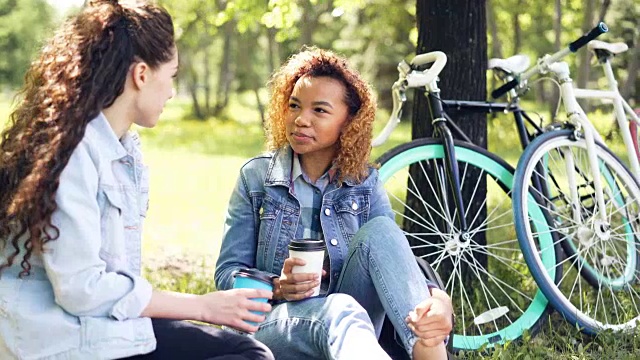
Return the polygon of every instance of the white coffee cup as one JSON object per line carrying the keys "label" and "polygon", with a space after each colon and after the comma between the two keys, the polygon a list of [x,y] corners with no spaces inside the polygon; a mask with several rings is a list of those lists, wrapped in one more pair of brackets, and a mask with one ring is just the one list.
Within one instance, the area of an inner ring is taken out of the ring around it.
{"label": "white coffee cup", "polygon": [[[296,258],[303,259],[307,264],[303,266],[294,266],[292,269],[292,273],[313,273],[318,274],[318,279],[321,279],[326,246],[324,240],[304,239],[293,239],[289,245],[289,256],[292,258]],[[319,295],[320,285],[319,285],[314,288],[313,296]]]}

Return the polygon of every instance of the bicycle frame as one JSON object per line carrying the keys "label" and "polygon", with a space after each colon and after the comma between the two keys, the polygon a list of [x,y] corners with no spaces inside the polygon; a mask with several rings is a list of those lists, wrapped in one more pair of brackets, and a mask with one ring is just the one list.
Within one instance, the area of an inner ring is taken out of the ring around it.
{"label": "bicycle frame", "polygon": [[[583,99],[611,100],[614,108],[614,115],[619,126],[628,156],[631,169],[635,177],[640,180],[640,163],[638,159],[637,148],[628,125],[627,115],[635,124],[640,125],[640,118],[635,113],[628,103],[623,99],[617,87],[617,82],[614,76],[609,57],[604,57],[601,61],[607,80],[609,90],[602,90],[574,88],[573,92],[576,98]],[[599,141],[604,142],[598,133],[596,137]]]}
{"label": "bicycle frame", "polygon": [[[440,100],[445,110],[448,109],[462,110],[465,112],[477,112],[486,114],[490,114],[498,112],[505,113],[512,113],[514,117],[517,132],[523,149],[527,146],[535,135],[545,131],[529,117],[525,110],[520,107],[516,99],[513,103],[498,103],[483,101]],[[458,137],[467,142],[474,143],[468,137],[445,112],[444,115],[447,119],[450,127]],[[527,122],[534,128],[534,135],[530,134],[526,127]]]}
{"label": "bicycle frame", "polygon": [[[605,209],[605,202],[603,192],[603,185],[600,177],[595,142],[599,136],[596,130],[588,119],[585,113],[578,103],[574,90],[568,64],[565,62],[554,62],[547,65],[547,69],[557,77],[561,86],[561,95],[562,101],[569,118],[569,122],[576,126],[576,132],[582,132],[586,143],[588,160],[590,169],[593,176],[593,184],[595,192],[596,203],[598,207],[597,215],[602,224],[608,224],[604,211],[600,209]],[[573,176],[569,176],[568,180],[570,185],[574,221],[577,223],[583,223],[579,211],[579,199],[577,191],[577,184],[576,180]],[[565,160],[568,174],[572,174],[574,167],[573,153],[565,152]],[[608,229],[602,229],[605,233]]]}
{"label": "bicycle frame", "polygon": [[[434,128],[433,137],[442,140],[445,151],[445,168],[443,172],[447,178],[440,183],[450,185],[456,210],[459,217],[459,227],[464,238],[468,228],[464,206],[461,193],[458,165],[454,148],[454,138],[473,144],[472,140],[464,133],[445,111],[445,109],[452,109],[489,114],[497,112],[509,112],[513,113],[516,126],[522,148],[526,147],[534,136],[543,132],[542,128],[535,123],[518,104],[516,96],[515,101],[508,103],[497,103],[482,101],[443,100],[439,98],[440,90],[437,85],[437,78],[424,86],[429,106],[431,118]],[[384,143],[397,125],[401,121],[402,107],[406,99],[404,91],[407,84],[402,83],[402,78],[392,86],[392,94],[394,105],[390,118],[386,126],[374,140],[372,146],[376,147]],[[446,189],[438,189],[443,198],[448,198]],[[526,122],[532,126],[535,134],[530,134],[526,127]],[[399,68],[402,75],[402,62]]]}
{"label": "bicycle frame", "polygon": [[[445,163],[446,169],[447,183],[450,184],[459,221],[459,228],[465,241],[468,241],[469,237],[465,210],[462,198],[462,194],[459,175],[459,170],[455,152],[453,135],[447,124],[448,120],[444,115],[442,103],[439,97],[440,91],[437,85],[437,80],[434,80],[426,86],[427,93],[432,121],[434,128],[434,137],[442,140],[444,147]],[[468,138],[456,125],[456,132],[462,134],[464,138]],[[447,198],[445,189],[439,189],[445,200]]]}

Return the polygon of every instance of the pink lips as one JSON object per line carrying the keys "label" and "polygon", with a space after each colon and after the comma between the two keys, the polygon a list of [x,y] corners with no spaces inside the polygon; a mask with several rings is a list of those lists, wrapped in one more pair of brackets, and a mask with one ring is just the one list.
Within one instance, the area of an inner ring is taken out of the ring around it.
{"label": "pink lips", "polygon": [[302,133],[296,132],[294,132],[291,134],[294,140],[300,142],[307,142],[311,140],[313,138],[310,136],[306,135]]}

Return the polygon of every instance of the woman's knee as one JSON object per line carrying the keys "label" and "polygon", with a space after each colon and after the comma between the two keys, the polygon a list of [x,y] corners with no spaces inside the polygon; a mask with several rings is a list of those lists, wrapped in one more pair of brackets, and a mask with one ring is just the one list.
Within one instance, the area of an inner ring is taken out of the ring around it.
{"label": "woman's knee", "polygon": [[259,341],[247,336],[241,336],[244,338],[242,340],[238,341],[236,349],[238,350],[237,353],[245,359],[250,359],[271,360],[275,359],[275,358],[270,349],[264,344]]}
{"label": "woman's knee", "polygon": [[388,217],[384,216],[380,216],[369,220],[369,221],[362,226],[354,236],[354,241],[357,243],[365,243],[372,247],[376,248],[380,246],[387,246],[395,244],[399,242],[406,243],[406,238],[396,223]]}
{"label": "woman's knee", "polygon": [[324,321],[328,333],[332,333],[340,329],[344,329],[354,325],[370,327],[373,329],[373,325],[367,312],[361,304],[348,294],[336,293],[328,296],[323,309],[323,314],[321,317]]}

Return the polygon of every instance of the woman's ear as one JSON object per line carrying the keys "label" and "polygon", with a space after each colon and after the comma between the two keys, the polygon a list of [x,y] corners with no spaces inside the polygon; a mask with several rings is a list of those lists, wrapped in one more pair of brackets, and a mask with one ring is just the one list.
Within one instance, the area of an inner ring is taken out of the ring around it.
{"label": "woman's ear", "polygon": [[150,74],[150,67],[144,62],[138,62],[133,64],[131,71],[133,83],[134,87],[138,90],[142,88],[147,82],[149,78]]}

